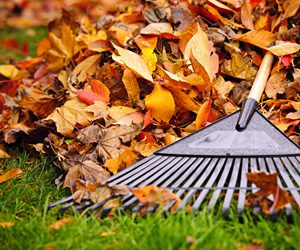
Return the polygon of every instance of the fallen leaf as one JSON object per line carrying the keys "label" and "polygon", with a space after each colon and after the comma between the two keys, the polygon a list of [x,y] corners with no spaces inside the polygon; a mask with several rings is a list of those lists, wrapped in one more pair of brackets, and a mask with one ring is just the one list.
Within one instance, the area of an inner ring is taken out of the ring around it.
{"label": "fallen leaf", "polygon": [[[277,181],[278,177],[278,173],[273,173],[273,174],[262,172],[258,172],[256,173],[247,173],[247,179],[256,185],[260,190],[254,193],[249,194],[247,200],[249,205],[253,206],[257,204],[261,206],[264,213],[269,214],[275,211],[277,212],[284,208],[286,204],[291,203],[296,206],[297,206],[295,202],[293,197],[286,191],[280,188]],[[274,202],[269,204],[268,200],[268,196],[272,194],[274,198]]]}
{"label": "fallen leaf", "polygon": [[277,56],[283,56],[295,53],[299,51],[300,49],[300,44],[288,42],[285,42],[271,47],[266,50],[270,51],[273,54]]}
{"label": "fallen leaf", "polygon": [[117,51],[119,55],[113,54],[113,60],[114,60],[119,63],[125,65],[130,69],[136,74],[141,77],[151,82],[153,82],[153,78],[152,77],[149,69],[146,63],[143,58],[142,58],[137,54],[131,51],[122,48],[112,43],[114,47]]}
{"label": "fallen leaf", "polygon": [[23,174],[23,171],[20,169],[14,169],[10,170],[0,176],[0,184],[10,179],[14,178],[18,175]]}
{"label": "fallen leaf", "polygon": [[63,218],[55,222],[49,226],[48,227],[49,230],[58,230],[64,226],[65,225],[70,223],[75,222],[75,218],[71,217],[65,217],[67,218]]}
{"label": "fallen leaf", "polygon": [[196,120],[196,128],[199,129],[203,127],[208,123],[206,122],[212,122],[218,118],[213,114],[212,107],[212,103],[211,99],[209,99],[203,103],[200,108],[197,115]]}
{"label": "fallen leaf", "polygon": [[6,158],[10,158],[11,157],[6,151],[6,149],[4,145],[2,144],[0,144],[0,159]]}
{"label": "fallen leaf", "polygon": [[110,91],[109,90],[106,86],[105,84],[98,80],[92,80],[89,82],[90,86],[86,85],[84,88],[77,91],[78,98],[79,100],[84,102],[89,105],[95,104],[93,103],[96,101],[109,102]]}
{"label": "fallen leaf", "polygon": [[215,52],[215,48],[213,47],[213,43],[209,41],[207,36],[198,24],[197,31],[191,38],[187,43],[185,48],[183,52],[184,54],[184,59],[188,62],[191,56],[193,56],[203,69],[200,75],[204,78],[205,81],[213,81],[215,78],[219,68],[219,57]]}
{"label": "fallen leaf", "polygon": [[173,201],[175,201],[175,203],[172,208],[172,211],[175,211],[179,204],[180,204],[181,200],[177,195],[169,191],[165,188],[160,188],[156,186],[152,185],[151,185],[143,187],[135,188],[134,188],[130,190],[139,201],[146,206],[146,208],[156,204],[163,206]]}
{"label": "fallen leaf", "polygon": [[14,223],[7,221],[1,221],[0,223],[0,227],[4,228],[8,228],[14,226]]}
{"label": "fallen leaf", "polygon": [[88,112],[84,109],[88,106],[85,103],[81,102],[76,98],[74,98],[68,101],[61,107],[56,108],[49,116],[45,118],[45,120],[49,120],[50,119],[54,121],[56,125],[57,129],[57,131],[63,135],[72,137],[72,134],[76,124],[80,124],[82,126],[87,126],[90,122],[92,118],[92,114]]}
{"label": "fallen leaf", "polygon": [[272,33],[266,30],[253,30],[246,33],[237,35],[233,38],[236,40],[242,41],[243,42],[252,44],[261,48],[266,49],[276,40],[276,36]]}
{"label": "fallen leaf", "polygon": [[151,110],[151,113],[153,117],[159,121],[169,122],[173,115],[175,111],[175,104],[174,99],[171,93],[166,89],[158,84],[155,84],[154,87],[153,91],[145,98],[145,104],[148,110]]}
{"label": "fallen leaf", "polygon": [[139,85],[135,76],[129,69],[125,69],[123,74],[122,81],[123,82],[126,89],[128,95],[129,103],[133,105],[137,103],[140,99],[140,89]]}
{"label": "fallen leaf", "polygon": [[11,79],[17,76],[19,72],[19,70],[13,65],[0,65],[0,74],[1,74],[6,77]]}
{"label": "fallen leaf", "polygon": [[286,75],[286,73],[284,72],[278,72],[273,74],[272,74],[270,78],[268,80],[266,84],[265,92],[268,97],[271,98],[276,99],[278,93],[279,94],[283,94],[287,86]]}
{"label": "fallen leaf", "polygon": [[97,65],[99,60],[101,56],[101,54],[96,54],[91,56],[90,56],[77,65],[74,69],[71,74],[73,74],[77,75],[77,77],[78,81],[82,82],[86,81],[86,80],[88,77],[93,75],[97,69]]}

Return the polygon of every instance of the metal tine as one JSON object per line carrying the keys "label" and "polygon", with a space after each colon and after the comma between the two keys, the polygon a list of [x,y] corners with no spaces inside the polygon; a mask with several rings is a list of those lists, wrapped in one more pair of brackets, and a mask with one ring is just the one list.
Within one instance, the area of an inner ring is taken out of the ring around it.
{"label": "metal tine", "polygon": [[199,208],[207,195],[211,190],[210,188],[212,187],[218,176],[220,172],[223,168],[225,165],[227,159],[225,158],[223,158],[219,160],[216,167],[215,167],[213,172],[205,186],[206,189],[203,190],[197,198],[193,205],[192,210],[196,210],[199,209]]}
{"label": "metal tine", "polygon": [[297,169],[296,164],[292,163],[292,161],[290,161],[290,158],[284,157],[283,157],[281,159],[285,166],[296,182],[299,188],[300,186],[300,177],[296,169]]}
{"label": "metal tine", "polygon": [[[217,187],[224,187],[225,181],[226,181],[231,168],[232,168],[233,164],[233,158],[229,158],[226,163],[224,167],[224,169],[221,177],[217,185]],[[222,190],[223,189],[216,189],[213,194],[208,205],[208,211],[212,211],[211,210],[215,205]]]}
{"label": "metal tine", "polygon": [[[266,165],[268,168],[270,173],[277,173],[277,171],[273,162],[271,159],[271,158],[264,159],[265,163],[266,161]],[[291,204],[288,204],[285,206],[286,210],[286,214],[289,216],[293,215],[292,214],[292,208]],[[279,187],[282,188],[283,188],[283,185],[280,179],[280,178],[277,179]],[[277,211],[272,212],[274,213]],[[274,200],[274,198],[271,199]]]}
{"label": "metal tine", "polygon": [[161,161],[150,169],[143,169],[143,170],[136,173],[135,175],[129,177],[131,178],[120,181],[122,182],[118,182],[118,184],[134,186],[148,178],[159,170],[163,168],[165,169],[166,166],[169,166],[177,162],[183,158],[181,157],[175,157],[171,156],[173,157],[167,157]]}
{"label": "metal tine", "polygon": [[[132,171],[128,172],[127,174],[123,175],[118,178],[111,181],[110,180],[111,176],[107,181],[109,186],[112,186],[118,184],[123,184],[126,179],[131,178],[134,176],[138,175],[142,172],[143,173],[148,171],[158,166],[165,161],[165,160],[170,157],[160,156],[159,157],[155,157],[143,165],[140,166],[136,168]],[[130,166],[128,169],[131,168]],[[119,172],[122,173],[122,172],[123,171]]]}
{"label": "metal tine", "polygon": [[[161,187],[165,187],[165,185],[160,185],[162,181],[166,180],[166,183],[163,184],[165,184],[170,183],[179,176],[182,172],[187,170],[194,161],[195,163],[196,158],[194,157],[188,158],[190,157],[185,157],[180,161],[176,163],[178,164],[174,164],[174,166],[167,171],[166,173],[164,169],[163,169],[143,183],[140,187],[146,186],[147,185],[152,182],[152,181],[158,177],[160,178],[151,184],[155,185],[159,185]],[[179,170],[175,175],[174,173],[179,169]],[[134,207],[133,210],[135,210],[138,208]],[[164,173],[162,176],[160,172],[162,172]],[[167,178],[170,177],[171,175],[171,178]],[[137,198],[132,198],[135,199]],[[132,205],[132,200],[131,203]]]}
{"label": "metal tine", "polygon": [[[286,183],[289,188],[295,188],[295,186],[287,173],[285,168],[280,159],[281,158],[273,158],[274,163],[275,162],[278,169],[282,177]],[[300,206],[300,198],[299,193],[295,190],[290,190],[290,191],[294,198],[298,206]]]}
{"label": "metal tine", "polygon": [[[150,156],[145,158],[138,162],[128,168],[123,170],[116,174],[112,176],[108,179],[107,180],[109,183],[119,178],[124,175],[126,175],[131,172],[137,169],[138,168],[139,170],[143,169],[143,168],[148,166],[153,163],[153,161],[159,160],[162,156],[155,156],[154,154]],[[152,160],[151,161],[151,162],[148,161]]]}
{"label": "metal tine", "polygon": [[[176,187],[180,185],[187,179],[187,183],[184,185],[186,185],[190,186],[196,179],[201,173],[208,164],[210,163],[211,159],[209,158],[204,159],[202,158],[197,158],[196,160],[189,168],[174,184],[175,188]],[[165,206],[164,211],[168,211],[175,203],[176,202],[171,202]],[[180,197],[186,191],[184,190],[179,190],[176,194]],[[166,184],[163,184],[164,187],[166,187]]]}
{"label": "metal tine", "polygon": [[[182,167],[183,164],[188,161],[189,158],[187,157],[177,157],[176,159],[175,157],[175,162],[171,162],[162,168],[155,174],[148,178],[149,174],[150,175],[154,173],[148,173],[138,180],[137,180],[130,185],[135,186],[140,183],[140,182],[145,180],[145,182],[139,187],[143,187],[151,183],[154,185],[158,185],[161,181],[161,179],[165,179],[169,176],[175,171],[179,168]],[[137,200],[134,196],[133,198],[124,204],[124,207],[127,207],[132,204]],[[157,177],[160,177],[157,181],[153,182]],[[167,172],[165,171],[168,169],[169,169]],[[160,175],[163,174],[162,176]]]}
{"label": "metal tine", "polygon": [[[205,181],[210,174],[212,170],[213,170],[219,159],[217,158],[213,158],[212,160],[205,170],[202,174],[201,176],[193,187],[197,188],[201,187],[201,186]],[[183,208],[186,204],[193,196],[196,192],[196,191],[194,188],[187,193],[178,207],[178,210]],[[183,188],[188,188],[191,186],[187,184],[189,183],[185,183],[183,186]]]}
{"label": "metal tine", "polygon": [[109,201],[118,197],[117,195],[113,195],[109,197],[98,203],[93,204],[95,205],[90,206],[88,210],[91,212],[92,212],[97,209],[101,208],[103,206]]}
{"label": "metal tine", "polygon": [[[250,158],[250,169],[251,173],[254,173],[260,170],[259,167],[259,165],[256,158]],[[255,214],[259,214],[261,211],[260,206],[259,208],[259,204],[255,204],[255,207],[253,209]],[[252,188],[252,193],[255,193],[255,188],[257,188],[257,186],[256,185],[252,183],[251,185],[253,189]]]}
{"label": "metal tine", "polygon": [[73,200],[73,196],[72,195],[70,196],[55,202],[48,204],[48,209],[50,209],[56,206],[64,203],[69,202]]}
{"label": "metal tine", "polygon": [[60,215],[64,214],[65,211],[70,207],[76,204],[74,201],[72,201],[68,203],[61,207],[60,206],[59,213],[60,214],[62,214]]}
{"label": "metal tine", "polygon": [[240,214],[243,212],[245,203],[246,195],[247,191],[244,189],[247,188],[247,179],[246,175],[248,171],[248,167],[249,159],[247,158],[243,158],[242,161],[241,172],[241,176],[240,185],[241,189],[239,190],[238,207],[237,205],[238,211],[239,215]]}
{"label": "metal tine", "polygon": [[[229,185],[229,187],[233,187],[236,186],[238,175],[240,171],[241,162],[241,158],[235,158],[234,161],[232,170]],[[225,215],[228,214],[228,213],[233,195],[234,191],[233,189],[228,189],[225,196],[222,209],[222,213]]]}
{"label": "metal tine", "polygon": [[91,201],[85,201],[83,204],[76,206],[77,211],[81,211],[93,204],[93,202]]}

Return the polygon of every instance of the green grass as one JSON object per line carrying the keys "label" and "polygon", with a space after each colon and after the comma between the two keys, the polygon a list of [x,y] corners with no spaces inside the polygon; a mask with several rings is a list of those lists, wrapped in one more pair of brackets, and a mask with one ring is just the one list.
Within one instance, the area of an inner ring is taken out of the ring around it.
{"label": "green grass", "polygon": [[[0,228],[0,249],[237,249],[245,245],[260,242],[267,249],[298,249],[300,216],[295,214],[293,224],[288,224],[283,216],[280,216],[276,222],[263,218],[258,218],[256,222],[246,213],[243,217],[243,223],[240,222],[240,218],[232,212],[229,220],[224,220],[219,212],[208,214],[203,210],[196,214],[182,212],[165,218],[159,214],[149,216],[145,218],[134,217],[127,215],[117,215],[113,218],[107,219],[100,219],[93,216],[80,215],[72,210],[66,215],[75,217],[75,221],[62,227],[58,230],[49,230],[48,226],[57,220],[57,208],[46,212],[45,208],[48,203],[69,195],[67,191],[55,185],[54,181],[60,174],[52,165],[48,157],[32,163],[28,155],[23,154],[16,158],[3,161],[0,169],[2,173],[13,168],[21,168],[24,172],[23,177],[0,184],[0,221],[9,221],[15,224],[10,228]],[[106,236],[101,236],[101,233],[106,233]]]}
{"label": "green grass", "polygon": [[10,38],[16,40],[19,45],[21,46],[25,44],[29,45],[29,56],[36,56],[36,49],[38,44],[43,38],[47,36],[47,32],[48,32],[46,27],[39,27],[23,29],[19,29],[12,27],[6,27],[1,29],[0,30],[0,64],[9,63],[10,60],[15,61],[22,60],[26,58],[26,56],[22,55],[20,48],[13,49],[9,50],[5,49],[1,44],[6,40]]}

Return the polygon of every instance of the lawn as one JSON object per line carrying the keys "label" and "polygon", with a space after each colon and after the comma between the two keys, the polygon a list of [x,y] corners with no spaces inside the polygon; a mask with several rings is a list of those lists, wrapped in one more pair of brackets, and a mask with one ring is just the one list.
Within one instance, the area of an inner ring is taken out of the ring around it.
{"label": "lawn", "polygon": [[267,218],[258,217],[255,221],[248,211],[240,218],[233,209],[228,220],[223,219],[218,211],[208,214],[204,209],[197,214],[183,212],[165,217],[159,214],[149,216],[145,218],[135,217],[127,215],[117,215],[112,218],[100,219],[95,215],[89,216],[81,215],[71,210],[64,216],[74,218],[73,222],[64,225],[58,231],[47,228],[57,220],[58,211],[57,207],[47,212],[46,208],[48,203],[55,201],[68,195],[68,191],[59,186],[55,186],[55,180],[61,174],[51,163],[51,158],[32,159],[28,154],[20,154],[17,158],[1,161],[1,172],[18,167],[24,171],[24,175],[20,178],[6,182],[0,185],[0,222],[7,221],[13,223],[12,227],[0,228],[0,249],[241,249],[248,245],[261,245],[266,249],[298,249],[298,242],[300,215],[294,214],[294,223],[288,224],[283,214],[274,222]]}

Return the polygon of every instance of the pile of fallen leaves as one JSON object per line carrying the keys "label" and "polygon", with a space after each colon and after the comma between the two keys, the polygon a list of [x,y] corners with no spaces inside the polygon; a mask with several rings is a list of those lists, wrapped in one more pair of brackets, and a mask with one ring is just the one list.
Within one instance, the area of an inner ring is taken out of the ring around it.
{"label": "pile of fallen leaves", "polygon": [[[112,196],[127,193],[123,187],[109,188],[102,183],[105,179],[165,146],[237,110],[247,95],[265,51],[270,51],[277,57],[260,106],[260,111],[282,131],[296,143],[300,143],[299,129],[300,113],[300,64],[299,60],[300,24],[299,0],[229,0],[185,1],[169,0],[125,1],[119,0],[108,6],[108,1],[98,1],[96,8],[101,9],[101,17],[94,23],[88,15],[77,18],[67,11],[62,11],[62,17],[49,23],[49,35],[38,44],[37,57],[7,65],[0,65],[0,117],[1,157],[9,157],[15,147],[55,155],[59,166],[67,173],[63,185],[71,189],[74,199],[78,202],[88,195],[94,203]],[[162,197],[163,202],[175,198],[171,192]],[[160,192],[154,188],[140,192],[154,193],[153,197]]]}

